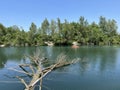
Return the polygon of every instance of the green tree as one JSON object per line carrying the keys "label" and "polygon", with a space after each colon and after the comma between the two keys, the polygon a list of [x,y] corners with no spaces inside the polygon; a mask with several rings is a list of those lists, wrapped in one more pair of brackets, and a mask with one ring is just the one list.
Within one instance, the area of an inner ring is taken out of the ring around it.
{"label": "green tree", "polygon": [[89,43],[95,45],[99,45],[100,40],[100,36],[102,36],[102,31],[100,31],[99,25],[97,25],[94,21],[89,27],[89,33],[88,31],[89,35]]}
{"label": "green tree", "polygon": [[0,24],[0,44],[11,45],[26,45],[27,42],[30,45],[44,45],[44,42],[47,41],[52,41],[57,45],[62,45],[60,44],[66,45],[70,44],[74,41],[76,41],[80,43],[82,45],[86,45],[90,44],[95,45],[120,45],[120,35],[117,31],[118,27],[117,26],[117,22],[113,19],[108,19],[108,21],[105,17],[101,16],[100,15],[99,22],[99,23],[94,22],[90,24],[88,22],[83,16],[81,16],[78,22],[68,22],[65,18],[65,22],[64,20],[63,24],[59,18],[57,18],[57,21],[53,20],[51,20],[50,24],[49,22],[47,19],[47,17],[41,24],[41,28],[40,26],[37,30],[37,26],[32,22],[30,26],[29,30],[27,33],[24,29],[20,29],[18,26],[14,25],[9,27],[6,27],[2,24]]}
{"label": "green tree", "polygon": [[6,31],[6,27],[2,24],[0,22],[0,44],[4,44],[5,40]]}
{"label": "green tree", "polygon": [[80,33],[81,37],[79,37],[79,42],[83,45],[87,44],[88,40],[89,40],[88,37],[88,23],[86,19],[85,21],[85,19],[82,15],[79,20],[79,27],[78,32]]}
{"label": "green tree", "polygon": [[107,21],[105,17],[101,16],[100,17],[99,24],[100,28],[103,33],[107,34],[108,31],[107,26]]}
{"label": "green tree", "polygon": [[36,32],[37,32],[37,27],[32,21],[30,28],[29,29],[28,36],[29,40],[28,38],[29,41],[28,41],[30,45],[35,45],[36,43],[34,40]]}
{"label": "green tree", "polygon": [[49,23],[47,19],[47,17],[42,23],[41,28],[43,36],[44,35],[49,35],[50,34],[49,29]]}
{"label": "green tree", "polygon": [[56,27],[57,23],[53,20],[51,20],[50,29],[51,30],[50,35],[54,36],[54,35],[56,31],[57,25]]}
{"label": "green tree", "polygon": [[107,26],[108,32],[109,35],[112,36],[116,35],[117,33],[117,28],[118,28],[116,24],[116,22],[113,18],[112,20],[108,20]]}
{"label": "green tree", "polygon": [[69,23],[65,18],[65,21],[62,25],[61,35],[62,39],[62,43],[66,45],[67,43],[68,45],[69,36],[69,32],[70,34],[69,29]]}

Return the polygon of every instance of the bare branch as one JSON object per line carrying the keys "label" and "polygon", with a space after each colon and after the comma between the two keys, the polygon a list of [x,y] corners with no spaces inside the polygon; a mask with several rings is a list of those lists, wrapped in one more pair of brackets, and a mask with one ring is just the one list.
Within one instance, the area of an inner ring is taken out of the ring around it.
{"label": "bare branch", "polygon": [[[62,54],[60,54],[57,58],[57,59],[56,63],[47,67],[43,69],[42,67],[42,63],[46,63],[45,62],[47,58],[45,58],[43,57],[43,53],[42,53],[39,51],[36,52],[36,54],[35,52],[33,57],[31,56],[28,57],[30,58],[32,63],[28,64],[22,64],[18,66],[24,71],[21,71],[14,68],[9,68],[9,69],[25,74],[32,77],[31,81],[27,84],[24,80],[25,79],[23,79],[18,76],[17,77],[25,86],[26,87],[25,90],[33,90],[34,87],[37,82],[40,81],[40,90],[42,86],[42,79],[49,73],[53,70],[61,67],[69,65],[75,63],[79,61],[79,59],[76,59],[72,61],[67,61],[67,59],[68,59],[66,55]],[[32,73],[29,73],[31,72],[25,69],[26,67],[29,68],[30,71],[31,69]]]}
{"label": "bare branch", "polygon": [[27,89],[28,87],[28,86],[26,82],[23,80],[25,79],[23,79],[18,76],[15,77],[17,78],[24,84]]}
{"label": "bare branch", "polygon": [[34,69],[32,65],[29,66],[33,74],[35,73]]}
{"label": "bare branch", "polygon": [[35,74],[34,67],[30,64],[20,64],[19,67],[24,71],[27,73],[29,72],[23,67],[29,67],[34,75],[34,72]]}
{"label": "bare branch", "polygon": [[18,70],[14,68],[8,68],[8,69],[21,73],[25,74],[29,76],[34,76],[30,73],[26,73],[28,72]]}

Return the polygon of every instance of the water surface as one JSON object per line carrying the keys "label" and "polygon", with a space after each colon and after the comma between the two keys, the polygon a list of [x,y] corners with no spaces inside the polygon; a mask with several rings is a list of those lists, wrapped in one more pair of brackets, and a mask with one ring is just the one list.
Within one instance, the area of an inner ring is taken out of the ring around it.
{"label": "water surface", "polygon": [[[24,89],[24,85],[17,81],[19,80],[16,79],[11,77],[13,77],[21,74],[18,73],[13,71],[12,71],[7,68],[12,67],[17,67],[17,65],[21,63],[25,63],[27,61],[24,59],[24,55],[32,55],[35,51],[39,49],[43,52],[45,53],[45,55],[43,55],[49,59],[49,61],[55,61],[57,56],[61,53],[63,53],[67,55],[70,61],[71,60],[75,58],[81,58],[81,61],[76,64],[71,65],[66,67],[60,68],[52,72],[44,78],[43,83],[43,90],[120,90],[120,48],[118,47],[81,47],[77,49],[74,49],[70,47],[7,47],[5,48],[0,48],[0,90],[22,90]],[[37,90],[38,85],[37,87],[36,85],[36,90]]]}

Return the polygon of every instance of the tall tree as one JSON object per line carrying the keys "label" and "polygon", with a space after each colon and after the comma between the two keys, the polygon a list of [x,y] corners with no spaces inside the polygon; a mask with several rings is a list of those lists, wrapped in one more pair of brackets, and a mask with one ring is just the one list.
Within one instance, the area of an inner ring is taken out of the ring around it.
{"label": "tall tree", "polygon": [[29,39],[28,43],[29,41],[29,44],[34,45],[36,43],[34,41],[35,35],[37,31],[37,26],[32,22],[30,27],[29,30],[28,35]]}
{"label": "tall tree", "polygon": [[6,27],[2,24],[0,22],[0,44],[4,44],[5,40],[4,36],[6,35]]}
{"label": "tall tree", "polygon": [[110,36],[113,36],[117,34],[117,28],[118,28],[115,20],[114,19],[110,20],[109,18],[107,25],[108,33]]}
{"label": "tall tree", "polygon": [[56,26],[57,28],[56,24],[58,24],[53,20],[51,20],[50,29],[51,30],[50,35],[54,36],[54,35],[56,31]]}
{"label": "tall tree", "polygon": [[89,27],[89,33],[88,31],[89,37],[89,42],[90,44],[99,45],[100,35],[101,37],[102,33],[100,30],[99,25],[97,25],[94,21]]}
{"label": "tall tree", "polygon": [[82,16],[80,16],[79,20],[79,24],[84,27],[87,27],[88,25],[88,21]]}
{"label": "tall tree", "polygon": [[105,17],[101,16],[100,15],[99,24],[100,28],[103,33],[107,34],[108,32],[107,25],[107,21]]}
{"label": "tall tree", "polygon": [[87,44],[88,40],[88,23],[86,19],[85,21],[85,19],[82,15],[79,20],[79,29],[78,29],[81,36],[80,38],[79,36],[79,42],[84,45],[85,44]]}
{"label": "tall tree", "polygon": [[49,29],[49,23],[47,19],[47,17],[42,23],[41,28],[43,36],[44,35],[49,35],[50,34]]}
{"label": "tall tree", "polygon": [[32,21],[30,28],[29,28],[31,35],[32,35],[36,34],[37,28],[37,27]]}

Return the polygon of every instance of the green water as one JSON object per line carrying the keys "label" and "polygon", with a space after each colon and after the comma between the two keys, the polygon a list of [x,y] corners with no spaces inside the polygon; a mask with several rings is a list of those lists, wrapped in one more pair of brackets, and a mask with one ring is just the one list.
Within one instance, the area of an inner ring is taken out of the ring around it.
{"label": "green water", "polygon": [[[59,54],[62,53],[67,54],[69,58],[69,60],[72,60],[74,58],[81,58],[82,61],[81,61],[76,64],[61,68],[54,71],[49,74],[44,78],[43,83],[43,89],[41,90],[120,90],[120,48],[118,47],[81,47],[77,49],[74,49],[70,47],[8,47],[4,48],[0,48],[0,90],[23,90],[25,86],[18,82],[18,80],[14,78],[11,78],[17,75],[20,75],[20,73],[15,72],[8,69],[10,67],[17,67],[18,64],[26,62],[30,60],[25,60],[23,56],[26,55],[32,55],[33,53],[34,52],[39,49],[43,52],[44,52],[49,61],[54,61]],[[38,86],[36,84],[36,90],[37,90]]]}

